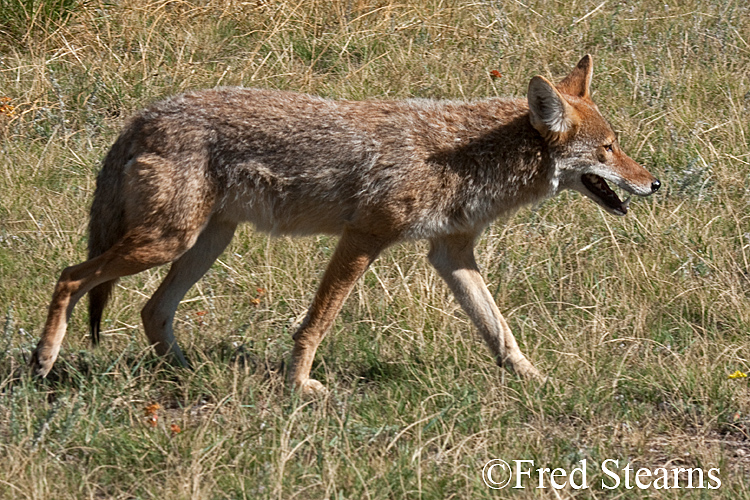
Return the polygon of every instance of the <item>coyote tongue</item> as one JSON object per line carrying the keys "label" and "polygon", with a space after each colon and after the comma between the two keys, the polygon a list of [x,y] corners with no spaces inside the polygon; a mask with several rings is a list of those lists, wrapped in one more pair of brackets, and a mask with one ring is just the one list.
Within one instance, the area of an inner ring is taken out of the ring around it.
{"label": "coyote tongue", "polygon": [[587,189],[600,200],[601,203],[614,211],[626,215],[629,203],[629,198],[624,202],[620,200],[616,193],[612,190],[604,179],[594,174],[584,174],[581,178],[582,182]]}

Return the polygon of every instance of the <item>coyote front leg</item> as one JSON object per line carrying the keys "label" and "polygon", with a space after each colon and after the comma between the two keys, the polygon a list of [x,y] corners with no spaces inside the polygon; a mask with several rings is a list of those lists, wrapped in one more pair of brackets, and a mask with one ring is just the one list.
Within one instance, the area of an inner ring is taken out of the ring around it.
{"label": "coyote front leg", "polygon": [[320,382],[309,377],[316,349],[331,325],[357,280],[363,275],[367,268],[387,244],[372,235],[346,230],[339,241],[333,256],[325,272],[315,297],[304,322],[294,335],[294,344],[289,379],[297,390],[303,394],[310,395],[324,392],[325,388]]}
{"label": "coyote front leg", "polygon": [[473,249],[475,235],[462,235],[460,236],[450,236],[432,240],[428,258],[449,287],[459,303],[478,329],[499,365],[507,368],[526,378],[543,378],[540,373],[521,352],[507,323],[497,307],[482,278],[475,260]]}

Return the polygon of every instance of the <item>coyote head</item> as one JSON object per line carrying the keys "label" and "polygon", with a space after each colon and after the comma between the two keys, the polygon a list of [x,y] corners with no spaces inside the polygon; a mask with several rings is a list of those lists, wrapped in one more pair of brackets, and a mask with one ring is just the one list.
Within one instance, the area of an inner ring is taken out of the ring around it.
{"label": "coyote head", "polygon": [[544,137],[550,148],[552,158],[556,160],[556,172],[559,191],[563,189],[573,189],[587,196],[614,215],[624,216],[627,212],[630,196],[623,202],[609,186],[608,181],[629,193],[646,197],[660,188],[660,181],[624,153],[618,143],[614,131],[590,97],[589,88],[593,72],[592,57],[586,54],[570,74],[555,86],[541,76],[534,77],[529,83],[528,98],[531,125]]}

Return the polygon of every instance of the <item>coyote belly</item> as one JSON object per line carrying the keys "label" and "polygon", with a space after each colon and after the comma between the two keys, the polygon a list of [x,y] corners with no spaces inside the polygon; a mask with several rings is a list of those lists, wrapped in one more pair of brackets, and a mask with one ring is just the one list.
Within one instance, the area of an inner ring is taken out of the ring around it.
{"label": "coyote belly", "polygon": [[91,210],[88,261],[64,269],[55,288],[44,330],[31,361],[38,375],[46,376],[56,359],[74,304],[88,292],[92,338],[98,342],[102,313],[117,278],[171,262],[170,272],[141,312],[146,335],[159,355],[171,355],[179,364],[188,365],[173,334],[172,321],[179,301],[225,249],[240,222],[250,222],[259,230],[275,234],[333,234],[341,237],[303,324],[294,335],[290,380],[302,392],[319,392],[324,386],[309,377],[315,351],[356,281],[383,249],[402,240],[427,239],[430,244],[429,259],[478,329],[498,363],[528,378],[541,375],[522,353],[480,275],[472,248],[481,231],[497,218],[570,188],[580,192],[614,215],[625,216],[629,205],[610,188],[610,182],[631,194],[646,196],[659,189],[660,182],[621,150],[611,128],[589,96],[593,61],[588,55],[557,86],[538,76],[531,79],[527,99],[490,99],[471,102],[419,100],[387,101],[341,101],[282,91],[230,88],[192,92],[152,105],[129,122],[103,161]]}

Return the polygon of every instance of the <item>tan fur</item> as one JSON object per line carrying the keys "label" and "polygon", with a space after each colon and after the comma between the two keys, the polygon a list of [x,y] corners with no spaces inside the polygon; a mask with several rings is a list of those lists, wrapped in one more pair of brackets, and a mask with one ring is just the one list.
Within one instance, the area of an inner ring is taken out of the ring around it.
{"label": "tan fur", "polygon": [[606,187],[605,179],[636,195],[648,195],[660,187],[657,179],[620,151],[611,128],[590,98],[591,58],[587,55],[557,87],[540,76],[531,80],[528,99],[490,99],[473,102],[417,100],[393,101],[335,101],[307,95],[268,90],[225,88],[189,93],[153,105],[132,118],[104,160],[91,210],[89,260],[64,270],[55,289],[44,331],[31,361],[38,375],[46,376],[56,359],[73,306],[88,291],[93,341],[98,339],[102,311],[117,278],[172,261],[168,276],[142,310],[145,333],[160,355],[171,354],[181,365],[187,363],[173,335],[172,320],[180,300],[227,246],[238,223],[248,221],[270,234],[333,234],[342,236],[303,324],[295,334],[290,380],[302,392],[318,392],[324,387],[308,377],[316,350],[356,281],[384,248],[402,240],[425,239],[431,241],[430,260],[479,330],[498,363],[524,376],[539,377],[539,373],[521,352],[507,324],[486,288],[474,259],[473,246],[479,234],[492,220],[569,188],[581,191],[612,213],[623,216],[628,208]]}

